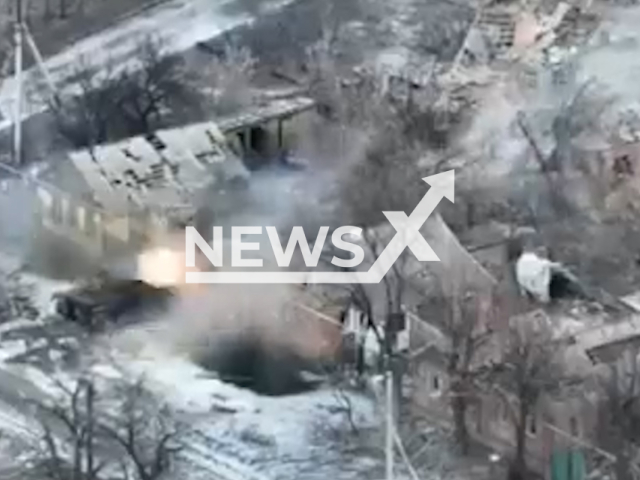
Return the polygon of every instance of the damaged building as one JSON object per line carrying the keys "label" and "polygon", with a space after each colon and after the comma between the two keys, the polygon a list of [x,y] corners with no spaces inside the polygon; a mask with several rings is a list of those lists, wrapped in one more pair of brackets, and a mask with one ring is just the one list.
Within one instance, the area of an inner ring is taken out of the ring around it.
{"label": "damaged building", "polygon": [[69,161],[50,172],[52,188],[41,186],[38,193],[42,226],[56,235],[69,239],[98,257],[107,252],[115,253],[124,248],[139,248],[160,232],[174,228],[194,215],[197,208],[198,195],[213,182],[223,182],[245,174],[240,160],[229,152],[222,134],[215,124],[199,124],[172,130],[159,131],[147,137],[137,137],[114,144],[98,146],[91,150],[72,152]]}
{"label": "damaged building", "polygon": [[316,103],[308,97],[294,97],[292,98],[277,98],[244,109],[236,114],[218,119],[217,126],[224,135],[233,152],[241,158],[249,170],[255,170],[276,163],[286,163],[292,160],[290,156],[295,150],[301,140],[300,133],[305,131],[306,124],[313,115]]}
{"label": "damaged building", "polygon": [[[616,361],[630,351],[638,351],[638,308],[636,295],[617,297],[594,285],[588,285],[570,271],[566,265],[548,260],[541,248],[525,247],[514,256],[507,253],[510,243],[508,231],[499,242],[482,239],[474,245],[468,235],[463,239],[487,268],[485,278],[496,278],[486,288],[494,287],[494,296],[485,298],[494,303],[486,309],[476,308],[471,310],[473,328],[490,339],[474,355],[472,371],[480,372],[492,370],[499,366],[505,350],[505,342],[514,322],[529,326],[539,324],[550,332],[558,367],[562,369],[562,382],[545,394],[528,418],[526,428],[526,454],[528,466],[548,479],[562,479],[566,469],[578,469],[576,475],[601,474],[612,467],[616,455],[601,440],[603,425],[600,415],[605,399],[601,384],[602,366]],[[411,379],[409,396],[414,418],[447,419],[452,423],[450,363],[452,348],[451,340],[433,319],[453,315],[444,302],[422,304],[416,314],[439,332],[413,330],[409,352]],[[474,379],[473,392],[469,397],[465,421],[470,437],[508,458],[515,450],[514,420],[519,404],[511,383],[501,383],[499,379],[478,374]],[[517,309],[509,298],[519,298]]]}
{"label": "damaged building", "polygon": [[39,204],[38,213],[44,232],[72,241],[94,258],[139,249],[150,241],[187,224],[210,221],[210,212],[216,208],[209,202],[228,190],[241,187],[248,180],[251,170],[274,164],[287,164],[296,148],[296,132],[303,128],[305,114],[313,111],[314,102],[304,97],[267,100],[232,116],[221,118],[216,121],[183,126],[71,153],[69,162],[63,162],[41,175],[38,191]]}

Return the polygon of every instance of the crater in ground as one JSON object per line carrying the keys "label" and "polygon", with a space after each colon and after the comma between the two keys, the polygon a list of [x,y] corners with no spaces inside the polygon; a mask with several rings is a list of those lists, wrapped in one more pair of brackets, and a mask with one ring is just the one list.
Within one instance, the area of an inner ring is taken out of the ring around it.
{"label": "crater in ground", "polygon": [[320,373],[320,368],[314,361],[309,360],[298,354],[290,347],[268,343],[257,333],[244,333],[231,336],[215,343],[210,350],[196,354],[194,359],[197,364],[210,371],[216,372],[222,380],[253,391],[261,395],[280,396],[298,394],[315,389],[318,385],[318,381],[308,379],[307,372]]}

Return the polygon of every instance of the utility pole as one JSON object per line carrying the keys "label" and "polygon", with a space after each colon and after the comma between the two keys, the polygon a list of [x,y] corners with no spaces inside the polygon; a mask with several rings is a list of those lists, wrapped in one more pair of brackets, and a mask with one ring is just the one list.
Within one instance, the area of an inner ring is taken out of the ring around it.
{"label": "utility pole", "polygon": [[399,421],[400,415],[400,403],[399,405],[400,398],[396,398],[396,390],[399,386],[395,383],[402,378],[401,374],[398,370],[400,366],[397,349],[397,345],[398,333],[405,329],[406,322],[405,313],[400,306],[400,311],[387,314],[384,332],[385,355],[387,360],[386,365],[385,387],[386,399],[386,435],[385,439],[386,469],[386,480],[393,480],[393,470],[395,461],[394,452],[398,437],[398,431],[396,427],[396,421]]}
{"label": "utility pole", "polygon": [[392,313],[387,316],[385,327],[385,335],[384,339],[386,362],[385,388],[386,398],[386,421],[385,452],[386,480],[393,480],[394,476],[394,451],[397,433],[395,424],[396,420],[396,409],[399,409],[399,405],[394,405],[394,370],[396,366],[396,360],[395,352],[397,333],[403,329],[405,321],[404,313]]}
{"label": "utility pole", "polygon": [[13,157],[14,163],[19,167],[22,163],[22,144],[23,90],[22,86],[23,76],[23,9],[22,0],[16,0],[16,6],[14,32],[15,54],[15,65],[14,69],[15,87],[14,129],[14,134]]}
{"label": "utility pole", "polygon": [[23,0],[15,0],[15,16],[14,33],[15,55],[14,75],[15,87],[13,157],[14,164],[19,167],[22,163],[23,159],[23,115],[24,103],[23,80],[24,44],[25,40],[35,60],[37,66],[44,78],[54,105],[59,105],[59,99],[55,86],[49,71],[45,65],[41,54],[27,26],[24,22],[24,11]]}
{"label": "utility pole", "polygon": [[393,385],[393,371],[390,365],[392,360],[388,357],[387,364],[388,362],[385,378],[386,410],[385,453],[386,480],[393,480],[394,476],[394,450],[395,428],[394,424]]}
{"label": "utility pole", "polygon": [[94,473],[94,444],[93,446],[94,438],[94,400],[95,392],[93,382],[88,379],[86,386],[86,405],[87,423],[86,430],[87,434],[86,441],[87,442],[86,449],[86,471],[88,476],[92,477]]}
{"label": "utility pole", "polygon": [[27,25],[24,23],[22,30],[25,39],[33,57],[39,70],[42,75],[49,90],[49,94],[54,106],[59,106],[60,101],[56,87],[52,77],[44,62],[44,60],[30,31]]}

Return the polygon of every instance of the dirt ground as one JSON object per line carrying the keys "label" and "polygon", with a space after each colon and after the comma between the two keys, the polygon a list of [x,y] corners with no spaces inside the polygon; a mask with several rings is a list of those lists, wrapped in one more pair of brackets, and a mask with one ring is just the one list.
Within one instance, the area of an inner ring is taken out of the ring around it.
{"label": "dirt ground", "polygon": [[[67,45],[111,25],[119,19],[149,6],[163,2],[165,0],[23,0],[25,17],[44,57],[54,55],[60,51]],[[14,16],[16,0],[0,0],[0,16],[5,20]],[[26,58],[27,63],[32,63],[32,58]]]}

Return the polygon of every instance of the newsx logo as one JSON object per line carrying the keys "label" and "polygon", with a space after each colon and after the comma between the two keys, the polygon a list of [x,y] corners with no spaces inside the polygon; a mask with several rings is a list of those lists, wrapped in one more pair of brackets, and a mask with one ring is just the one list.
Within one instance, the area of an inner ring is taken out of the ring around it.
{"label": "newsx logo", "polygon": [[[246,235],[261,235],[266,231],[278,267],[285,268],[290,266],[297,245],[307,268],[317,267],[329,232],[329,227],[321,227],[312,249],[301,226],[294,227],[285,249],[275,227],[247,226],[235,226],[231,228],[231,269],[222,271],[186,271],[186,283],[344,283],[379,283],[405,249],[409,248],[420,262],[441,261],[419,230],[443,198],[454,201],[454,170],[423,178],[430,188],[409,216],[403,211],[382,212],[397,232],[368,271],[306,271],[302,272],[282,271],[233,271],[234,268],[263,268],[263,260],[259,258],[243,258],[243,252],[258,251],[261,244],[243,240]],[[196,248],[200,251],[215,268],[223,268],[223,228],[218,226],[212,227],[212,240],[208,243],[193,226],[188,226],[185,231],[186,269],[196,269]],[[342,226],[332,232],[331,241],[336,248],[351,253],[352,257],[348,259],[333,257],[330,262],[338,268],[352,269],[361,265],[365,258],[365,250],[354,240],[362,237],[362,229],[354,226]]]}

